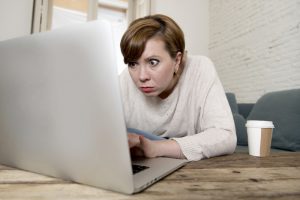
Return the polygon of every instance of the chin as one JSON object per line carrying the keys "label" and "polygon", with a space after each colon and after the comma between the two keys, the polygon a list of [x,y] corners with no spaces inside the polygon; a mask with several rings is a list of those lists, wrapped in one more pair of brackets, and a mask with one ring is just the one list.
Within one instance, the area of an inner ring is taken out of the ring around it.
{"label": "chin", "polygon": [[146,93],[142,92],[145,96],[150,97],[155,97],[159,96],[159,94],[155,92],[151,93]]}
{"label": "chin", "polygon": [[149,93],[143,93],[145,96],[150,97],[154,97],[159,96],[157,94]]}

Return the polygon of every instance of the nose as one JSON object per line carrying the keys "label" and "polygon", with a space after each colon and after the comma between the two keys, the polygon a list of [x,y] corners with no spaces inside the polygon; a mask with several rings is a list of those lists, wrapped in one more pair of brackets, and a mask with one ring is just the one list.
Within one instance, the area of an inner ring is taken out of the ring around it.
{"label": "nose", "polygon": [[150,76],[148,71],[146,67],[142,66],[139,71],[139,78],[140,82],[145,82],[149,80],[150,80]]}

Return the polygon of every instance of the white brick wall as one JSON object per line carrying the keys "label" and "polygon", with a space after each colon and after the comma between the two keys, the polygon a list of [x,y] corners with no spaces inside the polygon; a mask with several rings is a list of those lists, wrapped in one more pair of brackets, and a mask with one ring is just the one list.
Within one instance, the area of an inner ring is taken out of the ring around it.
{"label": "white brick wall", "polygon": [[238,102],[254,102],[265,93],[272,91],[276,91],[294,88],[300,88],[300,0],[210,0],[210,33],[209,54],[215,65],[221,80],[226,91],[234,92],[237,96]]}

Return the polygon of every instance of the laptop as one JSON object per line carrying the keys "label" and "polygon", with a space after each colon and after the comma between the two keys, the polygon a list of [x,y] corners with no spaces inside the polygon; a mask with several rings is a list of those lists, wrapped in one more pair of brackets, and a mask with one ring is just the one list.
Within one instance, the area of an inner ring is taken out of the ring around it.
{"label": "laptop", "polygon": [[128,194],[139,192],[147,187],[185,164],[186,160],[163,158],[145,159],[131,160],[119,86],[116,58],[114,52],[112,32],[110,24],[104,21],[96,21],[55,30],[0,42],[0,164],[9,166],[105,189]]}

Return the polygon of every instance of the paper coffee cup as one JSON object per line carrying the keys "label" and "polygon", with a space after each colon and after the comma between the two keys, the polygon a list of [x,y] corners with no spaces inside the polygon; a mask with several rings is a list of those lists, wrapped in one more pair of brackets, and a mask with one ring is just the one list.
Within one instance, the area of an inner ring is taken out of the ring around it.
{"label": "paper coffee cup", "polygon": [[270,153],[271,144],[272,138],[272,133],[274,126],[272,121],[271,121],[270,121],[248,120],[246,124],[247,129],[248,141],[249,154],[253,156],[264,157],[269,155]]}

